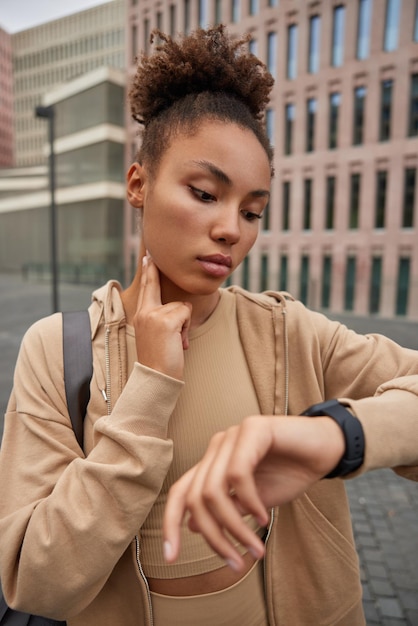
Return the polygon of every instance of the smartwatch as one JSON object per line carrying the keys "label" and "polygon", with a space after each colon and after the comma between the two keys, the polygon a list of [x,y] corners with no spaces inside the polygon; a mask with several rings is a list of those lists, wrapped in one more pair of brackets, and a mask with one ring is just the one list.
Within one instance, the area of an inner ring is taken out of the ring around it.
{"label": "smartwatch", "polygon": [[345,441],[345,452],[343,457],[335,468],[323,478],[331,478],[344,476],[354,471],[360,467],[364,460],[364,454],[365,444],[363,428],[360,421],[341,403],[335,399],[313,405],[306,410],[301,415],[313,417],[327,415],[336,421],[339,425],[343,432]]}

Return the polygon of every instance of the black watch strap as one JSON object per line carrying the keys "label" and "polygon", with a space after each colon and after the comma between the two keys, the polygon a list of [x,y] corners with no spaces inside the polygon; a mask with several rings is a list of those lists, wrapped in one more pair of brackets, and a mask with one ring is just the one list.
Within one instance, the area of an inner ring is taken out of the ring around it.
{"label": "black watch strap", "polygon": [[342,404],[335,399],[313,405],[303,412],[302,415],[315,417],[316,416],[327,415],[336,421],[342,429],[345,440],[345,452],[343,457],[336,467],[328,474],[323,478],[331,478],[343,476],[355,471],[363,463],[364,457],[365,442],[363,429],[360,421]]}

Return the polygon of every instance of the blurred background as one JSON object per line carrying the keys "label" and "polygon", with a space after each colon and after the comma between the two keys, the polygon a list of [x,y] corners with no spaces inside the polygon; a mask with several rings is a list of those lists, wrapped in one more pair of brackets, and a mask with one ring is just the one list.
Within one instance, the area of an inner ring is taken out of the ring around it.
{"label": "blurred background", "polygon": [[[127,286],[137,263],[138,235],[136,214],[125,198],[125,173],[136,156],[140,138],[126,101],[138,54],[150,51],[149,35],[155,27],[173,36],[222,21],[235,36],[250,33],[249,49],[264,61],[276,80],[264,121],[276,154],[271,198],[256,245],[229,281],[254,291],[285,289],[309,306],[362,332],[382,332],[408,347],[418,349],[418,0],[112,0],[104,3],[93,0],[0,0],[0,426],[12,384],[13,369],[22,335],[32,322],[54,311],[88,307],[91,291],[112,277]],[[347,482],[364,589],[364,604],[368,626],[418,625],[418,497],[416,484],[400,479],[387,469]]]}

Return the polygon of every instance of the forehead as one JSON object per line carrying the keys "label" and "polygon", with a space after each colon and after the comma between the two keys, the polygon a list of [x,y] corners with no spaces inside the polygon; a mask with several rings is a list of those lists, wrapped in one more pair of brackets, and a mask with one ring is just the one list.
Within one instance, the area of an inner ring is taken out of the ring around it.
{"label": "forehead", "polygon": [[247,128],[243,128],[233,123],[224,123],[217,121],[205,121],[195,131],[181,130],[174,135],[162,157],[160,167],[164,168],[171,167],[177,167],[202,161],[209,162],[223,171],[229,176],[238,172],[250,178],[262,179],[265,186],[270,184],[271,174],[269,160],[263,147],[253,132]]}

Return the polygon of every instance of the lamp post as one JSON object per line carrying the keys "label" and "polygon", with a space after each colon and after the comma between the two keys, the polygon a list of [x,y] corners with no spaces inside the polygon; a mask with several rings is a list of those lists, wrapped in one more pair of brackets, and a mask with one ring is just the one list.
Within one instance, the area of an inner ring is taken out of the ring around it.
{"label": "lamp post", "polygon": [[35,111],[36,117],[48,119],[49,141],[50,150],[49,155],[49,171],[50,193],[50,235],[51,257],[52,293],[52,312],[56,312],[59,310],[58,299],[58,272],[57,249],[57,222],[55,198],[55,163],[54,142],[55,128],[54,130],[55,115],[53,106],[36,106]]}

